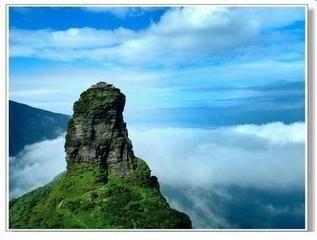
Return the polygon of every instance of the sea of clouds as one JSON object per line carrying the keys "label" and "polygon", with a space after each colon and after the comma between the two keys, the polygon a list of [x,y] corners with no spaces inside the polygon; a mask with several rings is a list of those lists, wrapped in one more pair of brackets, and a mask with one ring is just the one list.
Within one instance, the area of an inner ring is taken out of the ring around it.
{"label": "sea of clouds", "polygon": [[278,122],[259,125],[241,125],[230,127],[222,127],[208,130],[204,129],[177,128],[137,129],[132,128],[129,133],[133,143],[136,155],[146,160],[149,164],[154,175],[158,175],[161,181],[174,185],[201,186],[208,184],[235,185],[253,187],[261,189],[267,189],[272,188],[284,190],[302,187],[304,183],[305,151],[305,127],[303,123],[295,123],[288,125]]}
{"label": "sea of clouds", "polygon": [[[193,221],[195,228],[252,228],[257,227],[264,228],[277,227],[281,228],[300,227],[304,224],[305,159],[305,124],[301,122],[289,124],[278,122],[259,125],[241,125],[208,129],[188,128],[141,128],[133,126],[129,126],[129,136],[132,141],[136,156],[143,158],[149,164],[153,175],[158,176],[162,191],[172,206],[188,213]],[[47,140],[27,146],[16,157],[11,157],[9,166],[10,198],[14,198],[50,181],[59,173],[65,170],[64,135],[52,140]]]}

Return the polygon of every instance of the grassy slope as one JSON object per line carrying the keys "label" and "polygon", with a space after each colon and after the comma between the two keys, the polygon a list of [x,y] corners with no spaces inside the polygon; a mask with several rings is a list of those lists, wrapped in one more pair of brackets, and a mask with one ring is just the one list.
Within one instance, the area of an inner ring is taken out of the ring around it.
{"label": "grassy slope", "polygon": [[9,220],[10,228],[17,229],[41,229],[78,228],[83,229],[87,228],[92,229],[108,228],[129,229],[136,228],[141,229],[190,228],[190,220],[186,215],[175,210],[171,209],[159,190],[158,183],[155,178],[150,178],[150,170],[143,160],[137,159],[138,166],[136,170],[133,174],[121,178],[110,176],[106,180],[102,171],[97,165],[91,164],[80,164],[74,165],[71,171],[62,174],[49,184],[39,188],[17,199],[10,202],[10,216]]}

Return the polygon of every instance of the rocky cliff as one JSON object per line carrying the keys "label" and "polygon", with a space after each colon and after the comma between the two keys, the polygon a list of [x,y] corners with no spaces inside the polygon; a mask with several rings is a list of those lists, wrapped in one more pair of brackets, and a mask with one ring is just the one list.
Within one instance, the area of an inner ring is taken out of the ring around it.
{"label": "rocky cliff", "polygon": [[132,144],[128,137],[128,133],[126,127],[122,114],[125,103],[125,97],[118,88],[113,87],[112,85],[100,82],[82,93],[79,100],[74,105],[74,113],[73,117],[70,121],[66,138],[65,150],[67,155],[66,159],[69,171],[73,163],[92,162],[96,163],[103,167],[105,171],[111,174],[122,176],[132,171],[136,167],[133,161],[135,157],[132,148]]}
{"label": "rocky cliff", "polygon": [[61,229],[86,228],[93,229],[110,228],[114,229],[118,228],[129,229],[133,228],[142,229],[165,229],[191,228],[191,221],[187,215],[171,208],[160,192],[158,180],[155,176],[151,176],[151,171],[145,162],[134,155],[131,142],[128,137],[128,132],[122,116],[125,103],[125,97],[119,89],[105,83],[100,82],[82,93],[79,99],[74,105],[74,113],[68,125],[65,146],[67,166],[67,171],[59,175],[50,183],[18,198],[10,201],[9,218],[9,228],[14,229]]}

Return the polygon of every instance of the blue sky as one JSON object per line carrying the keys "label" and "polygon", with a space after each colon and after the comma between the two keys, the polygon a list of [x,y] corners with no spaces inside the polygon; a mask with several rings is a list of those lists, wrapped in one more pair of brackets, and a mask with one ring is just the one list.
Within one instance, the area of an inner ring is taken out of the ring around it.
{"label": "blue sky", "polygon": [[29,8],[11,7],[9,11],[10,41],[10,99],[25,103],[37,107],[61,113],[72,114],[72,105],[81,92],[96,82],[103,80],[112,83],[123,91],[128,96],[125,113],[126,121],[131,124],[166,126],[206,127],[252,123],[257,124],[278,121],[288,123],[305,120],[305,7],[240,7],[232,8],[203,6],[201,7],[169,8],[123,8],[77,7],[58,8],[36,7]]}

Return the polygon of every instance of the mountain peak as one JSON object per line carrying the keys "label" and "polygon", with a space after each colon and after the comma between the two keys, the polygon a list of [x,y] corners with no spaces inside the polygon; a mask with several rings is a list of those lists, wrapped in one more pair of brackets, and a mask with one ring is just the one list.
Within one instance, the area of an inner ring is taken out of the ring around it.
{"label": "mountain peak", "polygon": [[109,88],[114,88],[119,90],[120,89],[116,88],[111,84],[109,84],[105,82],[101,81],[102,82],[98,82],[97,84],[91,86],[90,88],[104,88],[102,89]]}
{"label": "mountain peak", "polygon": [[161,193],[158,180],[155,176],[151,176],[151,172],[146,162],[139,158],[135,157],[132,148],[132,144],[128,137],[128,133],[122,115],[125,103],[125,97],[119,89],[104,83],[98,83],[81,94],[79,100],[74,103],[74,115],[69,122],[66,137],[65,149],[66,153],[67,171],[59,175],[50,183],[34,190],[16,199],[10,200],[9,227],[15,229],[80,229],[86,228],[93,229],[122,228],[129,229],[133,228],[146,229],[166,228],[170,229],[185,228],[192,228],[191,220],[187,215],[171,208]]}
{"label": "mountain peak", "polygon": [[67,169],[71,170],[73,164],[88,163],[96,163],[105,170],[106,174],[110,174],[122,176],[130,172],[135,168],[134,159],[135,157],[132,148],[132,144],[128,136],[128,132],[126,128],[126,124],[123,119],[123,113],[125,102],[125,95],[121,93],[119,89],[110,84],[103,82],[99,82],[81,94],[79,100],[74,103],[74,114],[68,125],[65,147],[67,165]]}

